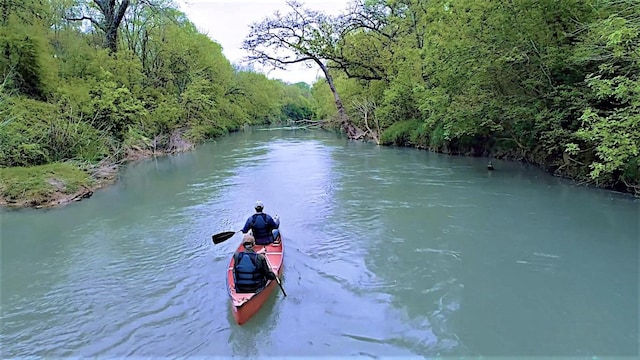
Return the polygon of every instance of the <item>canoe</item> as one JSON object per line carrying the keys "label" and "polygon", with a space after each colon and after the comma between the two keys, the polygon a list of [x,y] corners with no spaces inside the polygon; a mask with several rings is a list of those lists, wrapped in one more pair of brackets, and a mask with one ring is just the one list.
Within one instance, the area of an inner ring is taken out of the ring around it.
{"label": "canoe", "polygon": [[[269,297],[274,290],[279,291],[277,282],[273,280],[269,280],[264,288],[255,293],[238,293],[235,291],[233,271],[234,261],[232,256],[228,266],[226,282],[231,304],[231,310],[234,318],[237,324],[242,325],[257,313],[265,302],[269,299]],[[280,244],[270,244],[265,246],[255,245],[254,250],[259,253],[266,247],[266,256],[273,271],[280,279],[283,271],[283,265],[284,245],[281,236]],[[242,251],[244,248],[241,242],[236,251]]]}

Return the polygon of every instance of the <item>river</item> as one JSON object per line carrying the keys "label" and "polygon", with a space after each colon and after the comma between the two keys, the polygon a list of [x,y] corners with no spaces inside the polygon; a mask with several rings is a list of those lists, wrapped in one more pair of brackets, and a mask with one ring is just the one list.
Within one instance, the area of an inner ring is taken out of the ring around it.
{"label": "river", "polygon": [[[330,132],[266,128],[232,134],[187,153],[128,164],[115,185],[96,191],[92,198],[57,209],[1,210],[1,353],[3,358],[46,357],[211,357],[338,356],[384,357],[495,356],[638,356],[640,201],[630,196],[576,185],[523,164],[494,160],[495,172],[486,170],[487,159],[450,156],[406,148],[384,147],[350,141]],[[266,213],[279,216],[286,250],[283,283],[289,297],[276,292],[258,314],[242,327],[234,324],[225,287],[226,267],[241,235],[214,246],[210,239],[213,233],[240,229],[257,199],[264,201]]]}

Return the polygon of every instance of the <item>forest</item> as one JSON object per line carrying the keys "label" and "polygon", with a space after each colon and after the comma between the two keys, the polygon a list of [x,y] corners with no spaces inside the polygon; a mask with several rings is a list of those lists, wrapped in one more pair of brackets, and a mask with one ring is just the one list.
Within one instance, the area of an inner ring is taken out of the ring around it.
{"label": "forest", "polygon": [[[353,0],[345,13],[334,18],[300,10],[300,4],[292,4],[292,16],[266,19],[261,25],[290,29],[293,25],[312,24],[316,31],[306,31],[306,42],[292,49],[299,56],[275,60],[265,56],[264,48],[256,48],[255,44],[270,45],[256,30],[245,44],[254,46],[254,58],[264,61],[292,62],[309,57],[324,60],[331,77],[313,84],[312,92],[318,104],[315,110],[318,117],[342,117],[355,125],[354,137],[366,136],[384,145],[412,146],[442,153],[509,159],[533,164],[557,176],[573,179],[579,183],[640,195],[640,0],[433,0]],[[336,94],[345,114],[336,113]],[[333,96],[327,85],[330,81],[337,92]]]}
{"label": "forest", "polygon": [[[231,64],[219,44],[200,32],[172,0],[0,0],[0,197],[9,203],[43,204],[57,191],[77,197],[79,188],[90,189],[104,171],[127,159],[185,150],[201,142],[253,125],[303,120],[343,129],[349,138],[387,145],[409,146],[444,153],[524,161],[580,183],[640,195],[640,1],[636,0],[351,0],[340,15],[331,16],[306,8],[304,4],[290,1],[288,13],[265,14],[265,19],[254,23],[249,34],[239,34],[249,55],[247,64]],[[319,67],[325,76],[312,84],[288,84],[253,70],[251,63],[284,68],[295,62]]]}
{"label": "forest", "polygon": [[307,118],[311,117],[311,95],[308,83],[286,84],[278,80],[273,80],[243,64],[232,64],[223,55],[221,45],[199,32],[174,2],[161,0],[104,0],[86,1],[64,0],[0,0],[0,174],[0,196],[6,204],[38,206],[57,196],[85,197],[102,180],[109,181],[118,165],[124,161],[151,155],[187,150],[200,142],[252,125]]}

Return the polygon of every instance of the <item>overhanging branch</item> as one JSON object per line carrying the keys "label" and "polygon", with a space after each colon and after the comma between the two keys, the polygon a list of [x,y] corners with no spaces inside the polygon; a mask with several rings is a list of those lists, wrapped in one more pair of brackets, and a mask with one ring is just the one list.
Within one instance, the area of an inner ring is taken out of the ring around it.
{"label": "overhanging branch", "polygon": [[87,16],[84,16],[80,17],[65,17],[65,20],[70,21],[81,21],[88,20],[94,25],[100,29],[104,31],[106,31],[105,26],[98,21],[91,17]]}
{"label": "overhanging branch", "polygon": [[298,63],[308,61],[315,61],[316,59],[311,56],[302,57],[291,60],[287,60],[281,59],[268,55],[264,53],[260,53],[256,55],[251,55],[246,58],[250,61],[256,61],[254,60],[263,61],[271,61],[271,62],[284,65]]}

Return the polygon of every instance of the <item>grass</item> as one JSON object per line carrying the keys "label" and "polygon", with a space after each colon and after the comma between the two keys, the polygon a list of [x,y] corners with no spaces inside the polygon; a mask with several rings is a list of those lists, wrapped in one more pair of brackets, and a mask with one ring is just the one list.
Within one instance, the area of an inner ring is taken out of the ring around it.
{"label": "grass", "polygon": [[418,137],[421,127],[423,123],[418,120],[407,120],[403,121],[399,121],[393,124],[382,132],[380,139],[382,145],[399,145],[403,146],[410,145],[417,145],[415,142]]}
{"label": "grass", "polygon": [[8,202],[19,202],[28,201],[34,203],[43,203],[53,199],[58,194],[71,194],[77,191],[83,186],[90,187],[93,183],[92,178],[84,171],[80,169],[77,165],[70,163],[53,163],[44,165],[29,167],[20,167],[0,168],[0,196]]}

